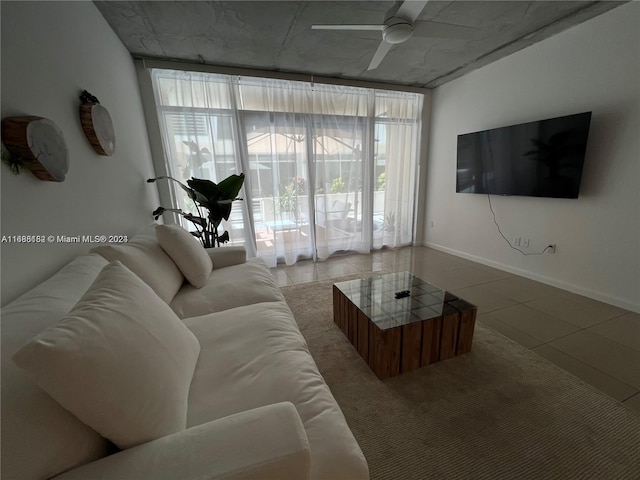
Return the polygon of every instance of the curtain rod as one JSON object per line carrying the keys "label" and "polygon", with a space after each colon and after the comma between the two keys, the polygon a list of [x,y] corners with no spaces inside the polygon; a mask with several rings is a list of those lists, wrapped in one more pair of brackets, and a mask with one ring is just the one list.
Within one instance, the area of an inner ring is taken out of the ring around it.
{"label": "curtain rod", "polygon": [[432,90],[427,88],[378,82],[332,77],[316,76],[318,75],[255,69],[217,65],[205,63],[194,63],[181,60],[162,59],[132,55],[135,60],[141,62],[144,68],[168,69],[245,76],[268,78],[316,83],[368,88],[426,94]]}

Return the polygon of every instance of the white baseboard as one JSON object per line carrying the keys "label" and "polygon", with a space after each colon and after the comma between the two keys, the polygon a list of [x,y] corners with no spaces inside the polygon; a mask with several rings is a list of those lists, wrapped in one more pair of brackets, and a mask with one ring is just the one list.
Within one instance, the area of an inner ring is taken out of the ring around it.
{"label": "white baseboard", "polygon": [[476,262],[485,265],[515,274],[521,276],[565,290],[616,306],[628,310],[635,312],[640,313],[640,304],[635,304],[621,298],[608,295],[576,285],[549,277],[504,264],[456,250],[437,244],[430,242],[424,242],[424,246]]}

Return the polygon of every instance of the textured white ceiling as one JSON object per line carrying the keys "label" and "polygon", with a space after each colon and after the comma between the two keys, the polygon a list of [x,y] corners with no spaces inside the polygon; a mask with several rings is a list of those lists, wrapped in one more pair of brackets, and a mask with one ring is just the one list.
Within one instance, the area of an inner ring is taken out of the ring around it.
{"label": "textured white ceiling", "polygon": [[311,24],[382,23],[388,10],[395,4],[391,1],[262,1],[95,1],[97,6],[107,21],[132,54],[144,57],[176,59],[209,64],[308,74],[423,87],[435,87],[627,2],[600,1],[430,1],[417,20],[428,20],[476,28],[478,37],[472,40],[424,38],[411,38],[406,42],[394,47],[376,70],[366,71],[369,63],[380,42],[381,32],[311,30]]}

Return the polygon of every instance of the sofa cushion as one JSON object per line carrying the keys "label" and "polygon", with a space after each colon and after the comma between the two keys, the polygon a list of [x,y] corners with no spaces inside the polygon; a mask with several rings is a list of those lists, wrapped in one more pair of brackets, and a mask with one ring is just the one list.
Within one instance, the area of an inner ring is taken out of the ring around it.
{"label": "sofa cushion", "polygon": [[213,267],[213,262],[200,242],[184,228],[174,225],[158,225],[155,230],[157,238],[161,246],[176,264],[189,283],[195,287],[200,288],[206,284]]}
{"label": "sofa cushion", "polygon": [[145,282],[167,303],[171,301],[184,282],[184,276],[173,261],[162,248],[155,236],[154,230],[150,229],[141,234],[134,237],[126,244],[118,245],[104,245],[95,248],[91,251],[100,254],[110,262],[117,261],[122,263]]}
{"label": "sofa cushion", "polygon": [[218,313],[184,319],[185,324],[197,337],[201,345],[201,353],[194,374],[189,396],[188,427],[198,425],[246,410],[284,401],[293,402],[303,423],[309,442],[311,454],[311,478],[335,479],[340,478],[357,480],[369,478],[367,464],[339,407],[319,372],[285,300],[244,306]]}
{"label": "sofa cushion", "polygon": [[188,391],[200,349],[198,341],[162,300],[139,278],[119,262],[114,262],[104,268],[90,288],[65,319],[41,332],[13,356],[15,363],[23,369],[50,395],[82,421],[122,448],[127,448],[185,429]]}
{"label": "sofa cushion", "polygon": [[218,269],[241,264],[247,262],[247,254],[245,246],[230,246],[206,248],[206,251],[210,257],[213,263],[214,269]]}
{"label": "sofa cushion", "polygon": [[243,412],[197,426],[115,454],[58,476],[54,480],[215,480],[308,480],[310,472],[310,457],[309,446],[305,431],[295,407],[289,401]]}
{"label": "sofa cushion", "polygon": [[49,478],[61,472],[107,455],[110,448],[109,442],[62,407],[29,378],[11,361],[11,357],[30,339],[50,325],[64,318],[91,285],[107,262],[102,256],[95,254],[78,256],[50,278],[2,308],[1,361],[1,426],[2,478],[30,480]]}
{"label": "sofa cushion", "polygon": [[213,270],[206,285],[200,289],[187,284],[177,293],[170,305],[180,318],[186,318],[224,310],[244,305],[272,301],[285,301],[270,270],[262,258],[252,258],[241,264]]}

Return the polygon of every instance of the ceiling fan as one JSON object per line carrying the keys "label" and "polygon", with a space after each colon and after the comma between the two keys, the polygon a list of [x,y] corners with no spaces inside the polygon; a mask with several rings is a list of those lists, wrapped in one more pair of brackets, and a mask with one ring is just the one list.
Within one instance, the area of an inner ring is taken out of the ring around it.
{"label": "ceiling fan", "polygon": [[474,38],[477,34],[477,29],[469,27],[455,25],[429,21],[415,21],[427,4],[428,0],[406,0],[400,4],[398,1],[386,14],[383,24],[358,24],[336,25],[316,24],[312,25],[311,29],[322,30],[367,31],[382,31],[382,40],[369,65],[367,71],[376,69],[393,46],[403,43],[413,37],[466,38]]}

